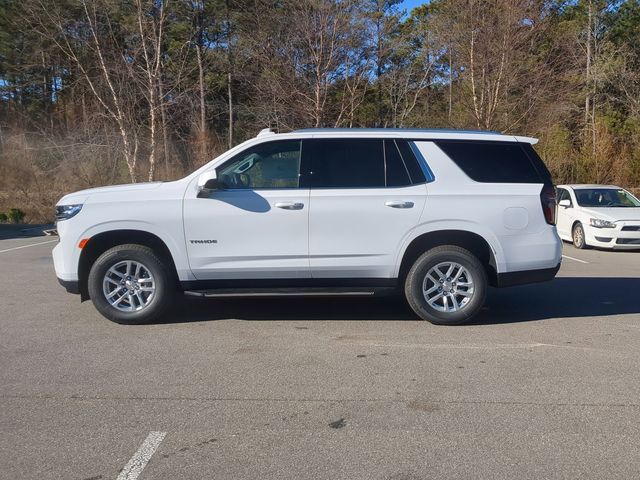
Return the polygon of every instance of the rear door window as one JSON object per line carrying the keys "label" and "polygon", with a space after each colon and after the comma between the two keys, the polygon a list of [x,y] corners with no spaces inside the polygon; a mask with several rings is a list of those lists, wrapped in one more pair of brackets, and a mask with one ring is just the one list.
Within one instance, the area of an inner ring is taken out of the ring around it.
{"label": "rear door window", "polygon": [[303,150],[303,157],[309,160],[309,171],[306,176],[312,188],[384,188],[386,185],[383,143],[382,139],[312,139],[304,141]]}
{"label": "rear door window", "polygon": [[302,154],[302,175],[304,186],[315,188],[396,188],[425,182],[425,178],[418,161],[405,140],[393,139],[312,139],[303,141]]}
{"label": "rear door window", "polygon": [[514,142],[464,141],[441,140],[435,142],[438,146],[454,162],[473,180],[478,182],[499,183],[550,183],[551,179],[548,171],[539,157],[530,145]]}

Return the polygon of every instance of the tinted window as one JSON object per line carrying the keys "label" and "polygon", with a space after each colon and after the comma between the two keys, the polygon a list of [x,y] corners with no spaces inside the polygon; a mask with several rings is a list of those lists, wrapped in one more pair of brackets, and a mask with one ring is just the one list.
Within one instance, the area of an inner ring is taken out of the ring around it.
{"label": "tinted window", "polygon": [[471,179],[480,182],[503,183],[547,183],[551,180],[546,168],[533,149],[531,149],[536,158],[532,158],[519,142],[452,141],[447,140],[435,142]]}
{"label": "tinted window", "polygon": [[301,155],[300,151],[301,143],[298,139],[293,141],[280,141],[264,143],[248,149],[237,155],[217,169],[218,181],[227,189],[267,188],[271,189],[286,188],[297,188],[299,184],[300,162]]}
{"label": "tinted window", "polygon": [[599,188],[595,189],[575,189],[576,200],[579,205],[583,207],[640,207],[640,201],[624,190],[620,189],[604,188]]}
{"label": "tinted window", "polygon": [[305,141],[304,148],[305,158],[311,158],[310,172],[309,174],[311,187],[324,188],[372,188],[385,187],[385,171],[383,145],[382,139],[313,139]]}
{"label": "tinted window", "polygon": [[557,199],[558,203],[562,200],[569,200],[571,203],[571,198],[569,193],[568,190],[562,188],[558,188],[557,191]]}
{"label": "tinted window", "polygon": [[411,180],[395,141],[386,139],[388,140],[384,140],[385,150],[386,175],[388,187],[398,187],[411,185]]}
{"label": "tinted window", "polygon": [[546,184],[552,184],[552,180],[551,175],[549,171],[543,161],[537,153],[531,144],[527,143],[519,143],[533,164],[538,173],[542,179]]}
{"label": "tinted window", "polygon": [[396,142],[411,178],[413,184],[417,184],[424,183],[426,180],[423,170],[419,164],[415,154],[410,146],[408,141],[404,140],[397,140]]}

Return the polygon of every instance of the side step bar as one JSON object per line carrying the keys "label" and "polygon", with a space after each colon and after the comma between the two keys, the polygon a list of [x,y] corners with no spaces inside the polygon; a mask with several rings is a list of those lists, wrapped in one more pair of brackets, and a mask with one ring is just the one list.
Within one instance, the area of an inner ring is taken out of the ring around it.
{"label": "side step bar", "polygon": [[185,294],[191,296],[212,298],[219,297],[258,297],[301,296],[305,297],[322,296],[370,296],[382,294],[391,294],[397,289],[390,287],[338,287],[334,288],[322,287],[304,287],[302,288],[221,288],[205,290],[190,290],[184,291]]}

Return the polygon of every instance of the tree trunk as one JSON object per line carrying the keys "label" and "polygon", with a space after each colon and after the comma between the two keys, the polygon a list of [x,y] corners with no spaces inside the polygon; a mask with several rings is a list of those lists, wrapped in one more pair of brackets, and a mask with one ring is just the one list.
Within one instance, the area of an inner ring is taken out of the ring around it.
{"label": "tree trunk", "polygon": [[162,77],[158,80],[159,98],[159,102],[161,121],[161,125],[163,145],[163,155],[165,174],[165,179],[170,179],[169,162],[169,150],[168,131],[165,99],[163,79]]}
{"label": "tree trunk", "polygon": [[592,1],[588,1],[588,19],[587,32],[586,55],[586,64],[585,79],[586,87],[584,122],[586,127],[589,123],[591,93],[591,68],[592,46]]}
{"label": "tree trunk", "polygon": [[228,147],[232,149],[233,145],[234,128],[233,109],[232,75],[233,69],[232,41],[230,10],[230,4],[229,0],[225,0],[226,12],[226,19],[227,29],[226,33],[227,47],[227,62],[228,66],[227,79],[228,112]]}
{"label": "tree trunk", "polygon": [[230,71],[228,73],[227,85],[228,103],[228,147],[231,148],[233,147],[233,129],[234,125],[233,118],[233,107],[232,84],[232,75]]}
{"label": "tree trunk", "polygon": [[198,139],[200,162],[206,157],[206,140],[207,136],[206,113],[205,95],[204,76],[203,61],[202,57],[201,44],[196,44],[196,54],[198,69],[199,95],[200,111],[198,130]]}
{"label": "tree trunk", "polygon": [[451,122],[452,110],[452,84],[453,80],[452,63],[452,47],[450,44],[449,49],[449,75],[448,96],[449,94],[448,103],[448,117],[449,123]]}

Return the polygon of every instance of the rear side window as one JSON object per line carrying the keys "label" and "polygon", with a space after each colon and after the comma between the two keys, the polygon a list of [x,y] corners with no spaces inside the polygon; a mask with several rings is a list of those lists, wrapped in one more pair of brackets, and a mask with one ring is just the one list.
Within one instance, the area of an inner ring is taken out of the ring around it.
{"label": "rear side window", "polygon": [[399,187],[411,185],[411,178],[396,144],[396,142],[392,139],[384,139],[385,153],[385,159],[387,183],[387,187]]}
{"label": "rear side window", "polygon": [[425,164],[421,167],[418,159],[412,148],[407,140],[396,140],[396,143],[401,153],[402,157],[411,177],[413,184],[419,184],[424,183],[428,180],[423,169],[424,167],[429,173],[429,181],[433,181],[433,176],[430,172],[427,165]]}
{"label": "rear side window", "polygon": [[524,144],[513,142],[463,141],[440,140],[435,142],[470,178],[477,182],[500,183],[550,183],[550,175],[544,164],[534,151],[530,144]]}

